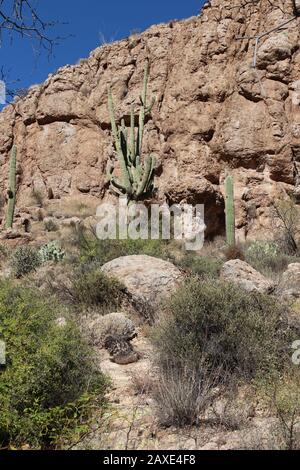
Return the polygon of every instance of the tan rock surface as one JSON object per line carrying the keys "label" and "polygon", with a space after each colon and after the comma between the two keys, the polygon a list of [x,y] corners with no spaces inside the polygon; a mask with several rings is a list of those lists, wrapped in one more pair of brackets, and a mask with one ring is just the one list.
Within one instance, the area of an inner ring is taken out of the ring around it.
{"label": "tan rock surface", "polygon": [[236,259],[225,262],[223,266],[220,274],[222,279],[229,282],[236,284],[245,290],[249,292],[271,293],[275,288],[274,284],[251,266],[247,263],[239,259]]}
{"label": "tan rock surface", "polygon": [[289,264],[286,270],[282,276],[280,288],[280,293],[286,298],[300,298],[300,263],[296,262],[298,263],[293,263]]}
{"label": "tan rock surface", "polygon": [[134,305],[139,309],[148,309],[154,313],[159,304],[174,292],[183,279],[183,275],[179,269],[171,263],[157,258],[145,255],[130,255],[115,259],[103,265],[101,269],[108,275],[117,279],[124,284],[126,289],[130,296]]}
{"label": "tan rock surface", "polygon": [[300,90],[299,17],[284,29],[263,37],[259,44],[256,69],[252,68],[254,48],[254,41],[236,40],[236,37],[259,34],[279,25],[300,11],[298,0],[281,0],[267,1],[213,0],[205,5],[201,14],[184,21],[176,21],[152,27],[139,36],[135,35],[121,41],[94,49],[88,59],[82,60],[75,66],[65,66],[52,75],[41,85],[32,87],[26,97],[7,107],[0,115],[0,192],[6,194],[9,151],[13,142],[18,146],[19,184],[17,204],[19,208],[30,205],[32,190],[37,189],[50,199],[82,195],[95,199],[104,197],[107,190],[105,167],[112,149],[109,130],[110,126],[107,105],[107,85],[111,83],[118,116],[127,118],[131,103],[138,99],[146,56],[150,58],[151,65],[150,94],[156,95],[156,103],[146,126],[145,150],[157,153],[160,171],[156,181],[158,200],[200,202],[206,203],[207,235],[223,232],[224,227],[222,185],[226,168],[233,169],[236,186],[236,205],[239,216],[237,220],[240,240],[246,237],[271,237],[269,211],[272,200],[285,192],[297,192],[300,152]]}

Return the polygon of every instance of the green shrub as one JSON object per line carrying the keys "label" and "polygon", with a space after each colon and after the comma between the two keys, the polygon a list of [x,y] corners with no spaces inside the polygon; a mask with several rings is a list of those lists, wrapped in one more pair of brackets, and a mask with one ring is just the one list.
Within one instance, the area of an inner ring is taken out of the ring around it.
{"label": "green shrub", "polygon": [[91,306],[99,306],[108,309],[119,309],[124,293],[124,288],[121,283],[117,280],[109,277],[101,271],[99,265],[95,263],[90,264],[84,263],[75,269],[75,271],[72,277],[72,286],[71,290],[75,303],[80,303]]}
{"label": "green shrub", "polygon": [[54,232],[58,231],[59,227],[56,221],[52,219],[49,218],[44,220],[44,229],[48,232]]}
{"label": "green shrub", "polygon": [[57,262],[62,260],[64,258],[65,254],[65,253],[62,249],[59,241],[52,241],[47,244],[41,247],[39,251],[39,255],[42,263],[49,261],[53,261]]}
{"label": "green shrub", "polygon": [[247,262],[260,272],[265,275],[270,276],[282,273],[287,267],[289,263],[296,262],[299,260],[297,258],[282,252],[277,244],[273,242],[256,241],[250,244],[246,251],[246,255],[245,257]]}
{"label": "green shrub", "polygon": [[[273,370],[280,371],[290,362],[290,346],[299,333],[293,330],[284,319],[285,309],[271,297],[256,293],[248,293],[233,285],[214,280],[200,282],[198,278],[192,277],[174,294],[167,307],[165,316],[155,328],[153,336],[160,384],[168,384],[158,396],[158,405],[165,415],[164,421],[170,424],[192,424],[202,405],[212,398],[213,387],[227,386],[234,382],[246,382],[258,377],[270,375]],[[172,400],[166,391],[172,387]],[[186,370],[193,380],[186,381]],[[190,404],[194,402],[194,408]]]}
{"label": "green shrub", "polygon": [[300,397],[299,393],[300,381],[300,373],[298,365],[292,365],[282,374],[274,374],[271,380],[264,380],[256,381],[254,390],[260,398],[260,403],[266,405],[278,419],[272,431],[274,441],[277,449],[284,450],[300,450]]}
{"label": "green shrub", "polygon": [[161,322],[156,332],[155,339],[156,346],[163,357],[173,357],[193,363],[197,361],[197,356],[202,359],[204,354],[211,365],[221,367],[230,372],[249,379],[274,367],[278,369],[286,357],[285,353],[289,358],[289,349],[293,336],[293,332],[285,323],[283,319],[285,308],[269,296],[256,293],[248,293],[231,284],[214,281],[201,282],[191,277],[180,290],[171,299],[166,320]]}
{"label": "green shrub", "polygon": [[176,263],[177,265],[193,274],[198,275],[201,279],[212,278],[218,278],[220,273],[221,265],[222,267],[222,262],[220,259],[208,257],[199,256],[195,254],[188,253]]}
{"label": "green shrub", "polygon": [[164,259],[168,259],[171,257],[168,240],[144,240],[140,239],[136,240],[129,239],[125,240],[115,239],[117,240],[102,240],[97,238],[96,234],[91,231],[87,232],[81,226],[73,227],[73,235],[72,244],[79,249],[82,261],[96,261],[102,264],[122,256],[144,254]]}
{"label": "green shrub", "polygon": [[[6,345],[6,366],[0,369],[0,447],[12,445],[19,447],[26,444],[33,448],[42,448],[59,447],[67,440],[86,431],[95,405],[101,409],[106,382],[103,375],[97,370],[91,350],[82,338],[78,329],[59,305],[53,299],[45,300],[45,297],[29,289],[17,288],[3,281],[0,285],[0,336]],[[57,320],[62,314],[66,320],[62,323]]]}
{"label": "green shrub", "polygon": [[15,277],[20,278],[31,272],[36,270],[41,264],[41,259],[37,250],[29,246],[19,246],[13,253],[11,259],[11,268],[13,273]]}

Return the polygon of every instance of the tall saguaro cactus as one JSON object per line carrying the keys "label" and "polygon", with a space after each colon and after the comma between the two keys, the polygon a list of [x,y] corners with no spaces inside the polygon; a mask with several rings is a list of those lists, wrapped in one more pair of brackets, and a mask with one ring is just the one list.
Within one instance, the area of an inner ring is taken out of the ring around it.
{"label": "tall saguaro cactus", "polygon": [[14,215],[16,195],[16,166],[17,150],[16,146],[13,146],[11,153],[10,161],[9,166],[9,173],[8,196],[8,200],[6,220],[6,229],[12,228]]}
{"label": "tall saguaro cactus", "polygon": [[142,149],[144,133],[145,119],[151,110],[155,100],[153,99],[149,107],[147,104],[147,91],[149,75],[149,61],[147,60],[144,73],[143,89],[140,98],[141,104],[138,119],[138,127],[136,133],[135,124],[135,118],[134,105],[131,106],[130,119],[130,128],[129,133],[126,127],[124,119],[121,121],[121,125],[117,125],[112,94],[110,87],[108,90],[108,104],[110,115],[112,134],[114,141],[114,145],[118,160],[120,169],[120,175],[118,178],[114,176],[114,167],[113,162],[109,162],[107,170],[111,190],[118,195],[126,195],[129,200],[137,200],[153,189],[153,183],[156,160],[153,154],[149,154],[142,162]]}
{"label": "tall saguaro cactus", "polygon": [[226,237],[227,245],[230,247],[235,245],[235,223],[234,200],[234,187],[233,180],[232,176],[228,175],[225,180],[225,209],[226,231]]}

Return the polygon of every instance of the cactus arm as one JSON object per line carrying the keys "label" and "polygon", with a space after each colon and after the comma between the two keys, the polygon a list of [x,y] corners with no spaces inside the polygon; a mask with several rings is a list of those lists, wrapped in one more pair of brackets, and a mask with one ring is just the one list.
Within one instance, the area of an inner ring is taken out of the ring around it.
{"label": "cactus arm", "polygon": [[116,177],[112,177],[111,179],[111,183],[114,187],[115,188],[116,188],[122,192],[122,194],[126,193],[126,188]]}
{"label": "cactus arm", "polygon": [[131,163],[128,157],[128,149],[127,138],[128,140],[127,132],[124,119],[122,119],[121,126],[119,130],[121,146],[122,153],[127,166],[131,166]]}
{"label": "cactus arm", "polygon": [[142,193],[147,192],[148,187],[153,173],[155,164],[155,160],[153,156],[149,155],[145,162],[145,166],[142,179],[137,189],[137,196],[139,197]]}
{"label": "cactus arm", "polygon": [[6,229],[12,228],[13,224],[13,220],[15,207],[16,193],[16,162],[17,150],[15,146],[13,146],[10,159],[9,169],[9,173],[8,196],[8,201],[6,221]]}
{"label": "cactus arm", "polygon": [[132,164],[135,165],[136,160],[135,145],[135,126],[134,128],[135,122],[134,111],[134,107],[132,104],[131,108],[130,117],[130,159]]}
{"label": "cactus arm", "polygon": [[150,105],[146,107],[145,112],[146,115],[150,113],[155,103],[156,102],[155,97],[153,97]]}
{"label": "cactus arm", "polygon": [[225,180],[225,208],[226,230],[226,240],[228,246],[235,246],[235,223],[234,200],[234,195],[233,178],[228,175]]}

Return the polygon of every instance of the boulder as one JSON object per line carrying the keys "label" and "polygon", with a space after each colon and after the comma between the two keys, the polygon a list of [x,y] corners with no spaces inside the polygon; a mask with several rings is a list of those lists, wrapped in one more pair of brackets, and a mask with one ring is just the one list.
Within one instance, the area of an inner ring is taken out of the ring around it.
{"label": "boulder", "polygon": [[292,263],[288,265],[286,270],[283,274],[279,290],[281,295],[285,298],[300,298],[300,263]]}
{"label": "boulder", "polygon": [[136,327],[132,320],[127,317],[123,312],[113,312],[102,316],[95,312],[96,313],[87,312],[85,330],[90,333],[91,339],[94,345],[105,349],[109,352],[111,361],[121,365],[129,364],[138,361],[139,357],[139,353],[135,351],[131,343],[131,342],[137,335]]}
{"label": "boulder", "polygon": [[123,338],[118,338],[111,336],[106,336],[104,345],[110,355],[110,360],[115,363],[121,365],[127,365],[138,361],[140,357],[138,352],[135,351],[133,347],[129,342],[122,339]]}
{"label": "boulder", "polygon": [[141,309],[144,311],[145,307],[150,311],[158,307],[158,305],[175,291],[183,277],[181,271],[171,263],[158,258],[152,257],[145,255],[132,255],[118,258],[105,264],[102,268],[103,272],[112,277],[116,278],[125,285],[127,291],[137,309]]}
{"label": "boulder", "polygon": [[137,336],[136,328],[132,320],[127,317],[125,313],[119,312],[113,312],[108,314],[100,316],[97,314],[88,316],[88,323],[96,341],[99,346],[104,347],[105,345],[105,341],[108,336],[117,339],[121,339],[127,342],[129,342]]}
{"label": "boulder", "polygon": [[249,292],[271,293],[275,287],[274,283],[269,280],[247,263],[239,259],[235,259],[226,262],[223,266],[221,270],[221,278],[229,282],[236,284],[245,290]]}

